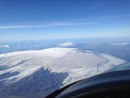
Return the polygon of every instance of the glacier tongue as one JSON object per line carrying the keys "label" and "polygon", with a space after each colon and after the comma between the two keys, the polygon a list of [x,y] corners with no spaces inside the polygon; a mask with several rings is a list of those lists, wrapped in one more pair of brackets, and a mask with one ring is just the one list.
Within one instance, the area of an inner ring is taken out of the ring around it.
{"label": "glacier tongue", "polygon": [[14,52],[0,55],[0,94],[1,96],[5,95],[12,96],[12,95],[23,96],[26,98],[30,97],[33,98],[41,98],[51,93],[51,92],[68,84],[84,78],[90,77],[90,76],[101,73],[113,67],[126,62],[126,61],[123,60],[112,56],[108,54],[104,54],[91,52],[83,52],[75,48],[69,48],[57,47],[55,48],[51,48],[40,50],[32,50],[28,51]]}

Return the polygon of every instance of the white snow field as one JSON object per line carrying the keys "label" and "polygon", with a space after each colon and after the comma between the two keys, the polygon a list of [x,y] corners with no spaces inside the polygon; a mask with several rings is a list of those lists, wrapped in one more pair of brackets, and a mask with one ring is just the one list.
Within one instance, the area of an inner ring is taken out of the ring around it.
{"label": "white snow field", "polygon": [[[84,52],[80,50],[75,48],[71,48],[55,47],[56,48],[51,48],[40,50],[35,50],[25,51],[15,52],[3,54],[0,55],[0,80],[1,86],[0,84],[1,89],[0,90],[4,92],[4,94],[2,92],[3,96],[5,94],[7,93],[3,90],[8,91],[8,95],[23,96],[25,97],[23,98],[42,98],[49,94],[53,91],[66,85],[78,80],[92,76],[103,72],[113,67],[126,62],[125,60],[120,59],[108,54],[96,53],[88,51]],[[1,94],[1,92],[0,91],[0,96]],[[34,82],[37,81],[37,83]],[[15,87],[13,88],[10,87]],[[27,87],[25,88],[22,87]],[[10,88],[8,89],[5,88]]]}

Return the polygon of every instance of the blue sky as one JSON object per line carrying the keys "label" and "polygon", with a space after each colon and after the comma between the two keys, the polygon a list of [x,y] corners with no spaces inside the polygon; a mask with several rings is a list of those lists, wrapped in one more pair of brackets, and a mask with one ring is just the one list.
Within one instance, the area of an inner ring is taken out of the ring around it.
{"label": "blue sky", "polygon": [[113,37],[130,37],[130,0],[0,0],[0,41],[7,41],[28,40],[56,39],[85,38],[92,38]]}

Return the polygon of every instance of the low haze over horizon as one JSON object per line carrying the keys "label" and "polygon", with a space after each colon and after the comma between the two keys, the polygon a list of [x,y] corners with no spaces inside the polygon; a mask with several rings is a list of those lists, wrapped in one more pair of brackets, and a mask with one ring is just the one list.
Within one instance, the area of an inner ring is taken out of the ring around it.
{"label": "low haze over horizon", "polygon": [[37,40],[52,39],[56,39],[77,38],[103,38],[107,37],[108,38],[115,37],[119,38],[120,37],[130,37],[130,6],[130,0],[0,0],[0,37],[1,41],[9,41],[30,40]]}

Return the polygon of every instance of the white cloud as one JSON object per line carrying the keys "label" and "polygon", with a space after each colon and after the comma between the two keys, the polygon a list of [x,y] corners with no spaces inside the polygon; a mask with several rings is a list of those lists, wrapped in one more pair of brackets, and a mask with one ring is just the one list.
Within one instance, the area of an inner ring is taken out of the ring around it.
{"label": "white cloud", "polygon": [[7,45],[1,45],[0,48],[9,48],[11,46]]}
{"label": "white cloud", "polygon": [[130,43],[112,43],[109,45],[120,46],[125,46],[129,44]]}
{"label": "white cloud", "polygon": [[72,46],[74,44],[72,42],[68,42],[66,43],[61,44],[58,46],[66,46],[64,47],[68,46]]}
{"label": "white cloud", "polygon": [[18,44],[17,47],[18,47],[22,46]]}
{"label": "white cloud", "polygon": [[60,26],[70,26],[79,25],[83,25],[88,24],[86,25],[93,24],[98,24],[96,23],[82,22],[52,22],[54,23],[50,23],[41,25],[14,25],[8,26],[10,25],[6,26],[0,26],[0,29],[13,29],[26,28],[42,28],[47,27]]}

